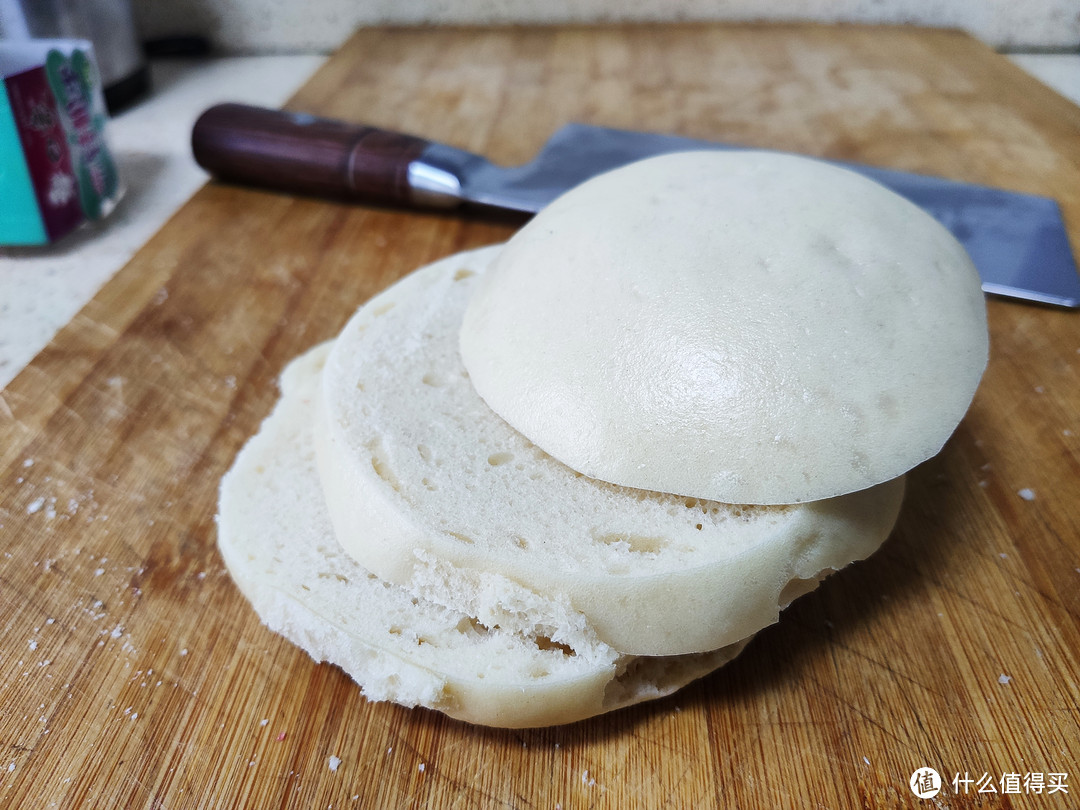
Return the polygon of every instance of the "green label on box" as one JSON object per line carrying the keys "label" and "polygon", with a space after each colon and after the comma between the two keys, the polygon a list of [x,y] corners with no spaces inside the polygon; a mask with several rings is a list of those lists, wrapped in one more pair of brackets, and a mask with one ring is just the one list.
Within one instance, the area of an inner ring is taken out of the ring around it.
{"label": "green label on box", "polygon": [[56,49],[49,51],[46,60],[46,72],[63,121],[78,187],[79,199],[88,219],[96,219],[102,216],[102,201],[116,196],[119,174],[104,141],[105,117],[104,112],[96,109],[94,89],[97,78],[93,64],[82,50],[75,49],[69,58]]}

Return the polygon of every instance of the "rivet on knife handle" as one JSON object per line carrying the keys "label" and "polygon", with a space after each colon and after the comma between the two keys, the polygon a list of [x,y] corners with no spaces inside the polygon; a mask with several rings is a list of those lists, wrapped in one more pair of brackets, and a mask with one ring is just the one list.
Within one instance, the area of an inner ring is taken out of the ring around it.
{"label": "rivet on knife handle", "polygon": [[430,143],[418,137],[362,125],[239,104],[220,104],[206,110],[197,120],[192,133],[192,148],[197,164],[224,181],[261,186],[287,192],[397,204],[452,207],[460,203],[460,184],[453,174],[418,159]]}

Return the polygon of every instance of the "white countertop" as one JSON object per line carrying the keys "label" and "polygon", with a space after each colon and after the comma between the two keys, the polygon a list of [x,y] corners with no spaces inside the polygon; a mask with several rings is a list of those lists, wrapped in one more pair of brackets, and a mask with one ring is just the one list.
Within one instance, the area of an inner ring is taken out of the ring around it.
{"label": "white countertop", "polygon": [[[318,55],[237,57],[199,61],[164,60],[153,63],[154,94],[111,121],[108,137],[127,187],[126,195],[112,216],[97,226],[86,228],[49,248],[0,249],[0,390],[9,383],[98,290],[207,178],[191,157],[189,141],[192,125],[201,110],[220,101],[237,101],[279,107],[325,60]],[[1017,55],[1015,62],[1080,105],[1080,55]]]}
{"label": "white countertop", "polygon": [[190,135],[195,119],[207,106],[226,100],[278,107],[325,61],[325,57],[314,55],[224,58],[207,60],[158,60],[152,64],[153,93],[109,122],[107,136],[127,191],[112,215],[100,223],[86,227],[51,246],[35,248],[0,248],[0,390],[8,383],[95,294],[205,181],[207,176],[191,158]]}

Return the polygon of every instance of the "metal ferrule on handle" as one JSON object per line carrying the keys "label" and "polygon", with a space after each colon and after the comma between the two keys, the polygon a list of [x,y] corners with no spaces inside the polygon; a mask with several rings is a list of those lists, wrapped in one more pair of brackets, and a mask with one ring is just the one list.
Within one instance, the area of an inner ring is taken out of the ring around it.
{"label": "metal ferrule on handle", "polygon": [[408,165],[407,180],[409,188],[410,201],[417,206],[450,209],[455,208],[462,203],[462,187],[460,179],[451,168],[438,165],[437,157],[428,154],[427,151]]}

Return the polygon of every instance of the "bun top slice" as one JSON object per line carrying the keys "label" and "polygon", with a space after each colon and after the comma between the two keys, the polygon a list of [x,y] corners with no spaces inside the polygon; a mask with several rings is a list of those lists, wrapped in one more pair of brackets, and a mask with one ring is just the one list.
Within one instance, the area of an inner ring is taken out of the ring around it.
{"label": "bun top slice", "polygon": [[658,156],[594,178],[554,201],[509,241],[469,302],[460,335],[461,354],[475,388],[493,410],[545,451],[586,476],[622,485],[732,503],[776,504],[806,502],[853,492],[894,478],[938,452],[964,415],[984,369],[988,351],[985,306],[978,275],[961,245],[933,218],[900,196],[854,173],[803,157],[761,152],[696,152]]}

